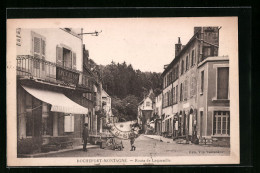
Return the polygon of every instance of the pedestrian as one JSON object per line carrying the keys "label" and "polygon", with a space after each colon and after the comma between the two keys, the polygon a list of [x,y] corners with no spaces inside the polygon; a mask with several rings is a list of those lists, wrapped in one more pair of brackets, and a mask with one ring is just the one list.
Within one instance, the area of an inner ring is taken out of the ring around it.
{"label": "pedestrian", "polygon": [[132,129],[129,135],[130,140],[131,150],[129,151],[134,151],[136,148],[134,144],[135,140],[135,134],[133,129]]}
{"label": "pedestrian", "polygon": [[87,148],[87,140],[89,136],[88,127],[88,123],[86,123],[85,122],[84,127],[82,134],[82,138],[84,143],[83,144],[83,151],[87,151],[86,146]]}

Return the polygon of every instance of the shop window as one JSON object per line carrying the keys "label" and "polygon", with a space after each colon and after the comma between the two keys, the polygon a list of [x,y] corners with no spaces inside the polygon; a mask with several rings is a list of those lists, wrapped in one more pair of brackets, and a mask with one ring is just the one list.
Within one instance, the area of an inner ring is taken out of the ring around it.
{"label": "shop window", "polygon": [[28,94],[26,94],[26,100],[25,98],[26,102],[26,136],[33,136],[33,122],[32,107],[32,96]]}
{"label": "shop window", "polygon": [[68,114],[67,113],[64,117],[64,132],[74,132],[74,115]]}
{"label": "shop window", "polygon": [[50,105],[47,104],[43,102],[42,105],[42,135],[48,135],[52,136],[53,134],[53,117],[51,112],[50,111]]}
{"label": "shop window", "polygon": [[218,68],[217,73],[217,99],[228,99],[229,82],[229,68],[227,67],[220,67],[222,68]]}
{"label": "shop window", "polygon": [[214,115],[213,130],[213,135],[230,135],[230,112],[228,111],[214,111]]}

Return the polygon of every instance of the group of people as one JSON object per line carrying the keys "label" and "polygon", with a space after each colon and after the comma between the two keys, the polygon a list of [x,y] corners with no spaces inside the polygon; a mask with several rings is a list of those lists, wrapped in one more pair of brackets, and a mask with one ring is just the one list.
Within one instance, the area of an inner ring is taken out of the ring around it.
{"label": "group of people", "polygon": [[[136,122],[135,124],[132,124],[131,127],[131,131],[129,135],[129,138],[131,147],[130,151],[135,151],[136,149],[136,147],[134,143],[135,143],[135,139],[138,135],[140,127],[139,126]],[[87,149],[87,142],[89,137],[88,124],[89,123],[85,123],[84,126],[83,133],[82,131],[83,147],[83,151],[85,151],[86,153]]]}

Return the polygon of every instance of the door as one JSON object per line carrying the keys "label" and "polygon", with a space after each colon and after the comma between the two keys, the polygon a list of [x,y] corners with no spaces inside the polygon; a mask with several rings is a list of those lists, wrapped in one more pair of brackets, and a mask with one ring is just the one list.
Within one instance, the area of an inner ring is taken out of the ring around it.
{"label": "door", "polygon": [[192,135],[192,126],[193,118],[193,114],[190,114],[189,117],[189,135]]}
{"label": "door", "polygon": [[202,139],[202,132],[203,118],[203,111],[200,111],[200,136]]}

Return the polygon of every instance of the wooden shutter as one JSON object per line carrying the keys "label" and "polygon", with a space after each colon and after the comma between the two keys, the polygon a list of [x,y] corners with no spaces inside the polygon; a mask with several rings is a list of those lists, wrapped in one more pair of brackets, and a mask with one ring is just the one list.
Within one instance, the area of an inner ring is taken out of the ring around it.
{"label": "wooden shutter", "polygon": [[188,95],[188,80],[186,78],[184,86],[184,96],[185,94],[184,98],[187,99]]}
{"label": "wooden shutter", "polygon": [[37,37],[33,37],[33,53],[35,58],[40,58],[41,56],[41,38]]}
{"label": "wooden shutter", "polygon": [[[32,39],[33,43],[33,54],[34,58],[36,58],[40,59],[41,57],[41,39],[40,37],[36,37],[34,35]],[[33,63],[33,67],[37,69],[40,69],[40,62],[36,60],[34,60]]]}
{"label": "wooden shutter", "polygon": [[76,53],[74,51],[72,54],[72,62],[73,60],[72,68],[75,69],[76,69]]}
{"label": "wooden shutter", "polygon": [[63,66],[63,48],[62,47],[56,46],[56,64],[60,66]]}
{"label": "wooden shutter", "polygon": [[194,83],[194,77],[191,77],[190,80],[191,81],[190,84],[190,96],[193,96],[194,94],[194,86],[193,81]]}
{"label": "wooden shutter", "polygon": [[67,115],[65,116],[64,117],[64,132],[74,132],[74,115]]}
{"label": "wooden shutter", "polygon": [[217,98],[220,99],[228,99],[228,91],[229,75],[229,68],[227,67],[221,67],[223,68],[218,68],[217,74],[218,72],[217,83]]}
{"label": "wooden shutter", "polygon": [[[43,39],[41,39],[41,57],[44,61],[45,60],[46,48],[46,41]],[[45,63],[42,63],[42,69],[44,72],[45,68]]]}

